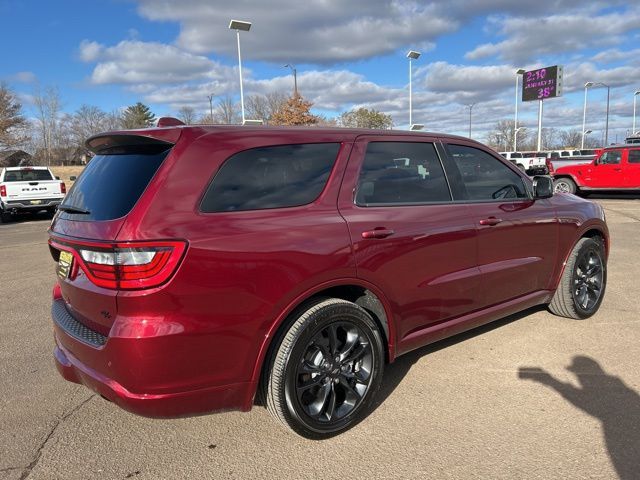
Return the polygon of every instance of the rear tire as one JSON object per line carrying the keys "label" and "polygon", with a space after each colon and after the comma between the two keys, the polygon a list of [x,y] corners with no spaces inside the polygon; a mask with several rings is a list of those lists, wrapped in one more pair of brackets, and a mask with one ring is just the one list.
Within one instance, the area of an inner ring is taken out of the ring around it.
{"label": "rear tire", "polygon": [[10,213],[3,211],[1,212],[0,213],[0,223],[7,223],[11,221],[12,217],[12,216]]}
{"label": "rear tire", "polygon": [[517,164],[517,168],[524,173],[526,173],[526,168],[521,164]]}
{"label": "rear tire", "polygon": [[591,238],[581,238],[575,246],[568,259],[557,289],[548,309],[556,315],[575,319],[585,319],[596,313],[600,306],[605,292],[607,276],[606,259],[602,243]]}
{"label": "rear tire", "polygon": [[568,193],[575,194],[577,190],[577,187],[575,183],[571,178],[562,177],[554,180],[554,193]]}
{"label": "rear tire", "polygon": [[294,321],[272,354],[263,385],[263,392],[268,411],[287,427],[303,437],[314,439],[328,438],[351,428],[367,414],[372,406],[375,395],[380,386],[384,367],[384,350],[382,337],[376,323],[366,311],[354,303],[341,299],[325,298],[308,305]]}

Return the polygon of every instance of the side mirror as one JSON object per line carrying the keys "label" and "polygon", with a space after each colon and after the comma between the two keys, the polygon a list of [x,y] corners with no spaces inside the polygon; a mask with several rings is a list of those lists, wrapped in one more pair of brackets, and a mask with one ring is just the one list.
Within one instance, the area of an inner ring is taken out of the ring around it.
{"label": "side mirror", "polygon": [[554,191],[553,186],[553,182],[551,178],[547,176],[535,176],[533,179],[533,187],[534,199],[544,199],[552,197]]}
{"label": "side mirror", "polygon": [[70,181],[74,181],[78,178],[76,176],[70,176]]}
{"label": "side mirror", "polygon": [[55,176],[56,181],[57,180],[60,180],[60,177],[59,176]]}

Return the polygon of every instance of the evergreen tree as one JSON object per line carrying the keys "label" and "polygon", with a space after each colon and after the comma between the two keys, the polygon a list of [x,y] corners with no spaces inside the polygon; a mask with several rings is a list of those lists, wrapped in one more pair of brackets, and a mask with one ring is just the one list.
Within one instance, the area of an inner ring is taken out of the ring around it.
{"label": "evergreen tree", "polygon": [[150,111],[149,107],[139,102],[134,105],[128,107],[123,114],[122,124],[124,129],[135,129],[151,127],[155,121],[155,115]]}
{"label": "evergreen tree", "polygon": [[22,144],[28,139],[27,131],[28,123],[21,113],[22,107],[14,94],[7,85],[0,83],[0,150],[12,148]]}

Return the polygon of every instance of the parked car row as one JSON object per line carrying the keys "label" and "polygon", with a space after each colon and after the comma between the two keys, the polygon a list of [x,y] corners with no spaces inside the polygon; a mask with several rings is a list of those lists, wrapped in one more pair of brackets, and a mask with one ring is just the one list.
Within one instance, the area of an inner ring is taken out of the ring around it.
{"label": "parked car row", "polygon": [[258,392],[274,418],[302,436],[324,439],[352,427],[372,409],[386,363],[411,350],[536,305],[545,305],[557,315],[581,320],[596,313],[606,288],[609,235],[601,206],[566,193],[554,195],[550,176],[530,178],[491,149],[467,138],[427,133],[318,128],[310,129],[255,127],[176,126],[104,133],[88,139],[87,146],[96,155],[70,190],[51,224],[49,246],[58,271],[52,304],[56,365],[64,379],[83,384],[126,410],[152,417],[174,417],[215,411],[251,409]]}

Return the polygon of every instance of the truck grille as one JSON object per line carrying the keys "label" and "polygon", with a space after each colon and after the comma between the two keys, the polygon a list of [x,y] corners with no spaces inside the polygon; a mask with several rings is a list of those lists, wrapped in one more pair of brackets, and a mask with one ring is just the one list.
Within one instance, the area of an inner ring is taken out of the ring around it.
{"label": "truck grille", "polygon": [[54,300],[52,307],[52,317],[55,323],[69,335],[82,342],[95,347],[102,347],[106,343],[107,337],[87,327],[73,318],[69,313],[66,308],[63,300]]}

